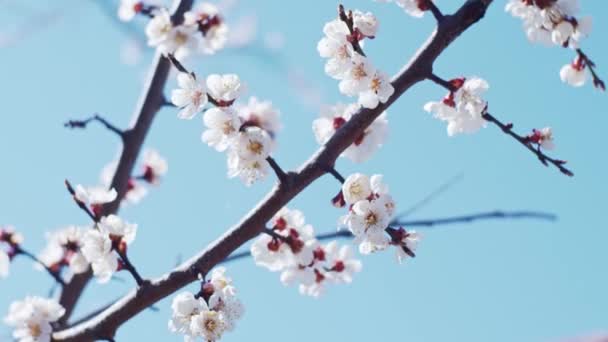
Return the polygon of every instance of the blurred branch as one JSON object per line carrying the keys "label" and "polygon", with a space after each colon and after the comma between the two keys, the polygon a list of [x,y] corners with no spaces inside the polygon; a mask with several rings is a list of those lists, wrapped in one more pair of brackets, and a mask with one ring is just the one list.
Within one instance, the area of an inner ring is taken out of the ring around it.
{"label": "blurred branch", "polygon": [[123,139],[125,132],[115,126],[108,121],[104,118],[97,114],[94,114],[93,116],[83,120],[70,120],[64,124],[64,128],[65,127],[73,129],[77,128],[81,129],[85,129],[90,122],[96,121],[104,125],[107,129],[116,134]]}
{"label": "blurred branch", "polygon": [[[110,186],[116,190],[118,195],[116,200],[104,205],[100,216],[104,216],[118,212],[119,206],[127,191],[128,183],[136,160],[157,112],[162,107],[164,99],[164,89],[171,67],[171,63],[158,52],[151,65],[149,77],[143,89],[141,98],[134,114],[135,118],[132,127],[123,132],[123,146],[117,167]],[[64,326],[70,317],[84,289],[92,276],[92,271],[76,275],[64,287],[58,302],[65,308],[66,312],[58,322],[59,326]],[[176,0],[173,7],[173,20],[181,20],[185,12],[191,8],[194,0]],[[115,331],[97,331],[94,336],[88,336],[94,339],[108,337],[103,335],[113,335]]]}

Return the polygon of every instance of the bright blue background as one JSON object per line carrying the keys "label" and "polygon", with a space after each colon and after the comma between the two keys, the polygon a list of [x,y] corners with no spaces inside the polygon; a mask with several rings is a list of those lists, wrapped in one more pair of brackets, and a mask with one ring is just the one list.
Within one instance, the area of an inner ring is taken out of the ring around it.
{"label": "bright blue background", "polygon": [[[492,126],[472,136],[447,137],[444,125],[422,110],[424,102],[442,97],[445,91],[429,83],[417,85],[390,108],[391,135],[386,145],[368,162],[360,166],[341,159],[337,167],[344,175],[355,171],[384,174],[401,209],[409,207],[452,176],[463,172],[464,179],[411,218],[429,218],[496,209],[527,209],[558,213],[558,223],[531,221],[490,221],[426,230],[417,258],[399,267],[391,252],[363,258],[364,269],[351,286],[332,286],[321,300],[308,299],[281,285],[277,275],[255,266],[250,259],[228,265],[248,311],[234,333],[225,334],[224,341],[262,340],[271,341],[351,340],[456,341],[549,341],[608,329],[606,198],[606,137],[608,97],[589,86],[577,90],[560,83],[558,69],[573,57],[571,51],[528,44],[519,21],[503,12],[504,1],[496,0],[485,20],[467,32],[437,60],[436,72],[446,78],[464,75],[480,75],[492,84],[487,96],[493,113],[523,132],[550,124],[554,128],[557,145],[556,155],[567,160],[577,175],[572,179],[542,165],[527,151]],[[0,118],[0,222],[13,224],[26,235],[26,246],[37,252],[44,244],[43,233],[69,224],[87,224],[87,219],[71,202],[62,183],[65,177],[76,183],[95,184],[101,167],[117,155],[119,140],[97,125],[83,131],[68,131],[61,123],[97,112],[124,128],[130,121],[152,53],[145,52],[140,63],[131,67],[120,62],[121,46],[130,36],[93,1],[71,0],[49,2],[10,0],[0,2],[0,96],[2,103]],[[174,266],[179,255],[184,259],[201,249],[242,216],[270,189],[272,179],[247,188],[238,181],[226,179],[225,156],[200,143],[201,121],[179,121],[173,108],[160,112],[145,143],[159,150],[170,162],[169,174],[139,206],[123,208],[121,215],[139,225],[138,237],[131,249],[132,259],[145,276],[156,277]],[[289,85],[287,73],[300,73],[318,91],[324,104],[349,100],[339,95],[336,82],[325,75],[316,48],[323,24],[334,16],[335,1],[275,1],[242,2],[226,16],[232,21],[255,12],[258,18],[258,41],[247,49],[227,50],[211,58],[201,58],[189,63],[199,74],[237,72],[249,87],[249,94],[271,100],[282,112],[283,125],[276,158],[285,168],[296,168],[317,148],[310,127],[318,112],[317,103],[303,101],[302,92]],[[365,0],[348,0],[345,6],[373,11],[381,20],[380,34],[365,47],[378,67],[392,74],[406,62],[433,29],[433,19],[413,20],[393,4],[381,4]],[[333,230],[341,212],[327,204],[338,188],[333,179],[324,177],[289,204],[306,212],[307,220],[320,232]],[[180,336],[168,333],[169,299],[159,303],[160,312],[147,311],[121,327],[116,341],[182,341]],[[1,281],[0,308],[27,294],[46,295],[52,282],[45,274],[33,270],[29,261],[18,258],[13,264],[11,278]],[[595,14],[594,33],[583,46],[594,59],[602,75],[608,76],[607,2],[597,0],[583,2],[583,14]],[[78,312],[84,313],[126,292],[134,284],[126,274],[119,274],[125,282],[89,286]],[[287,40],[280,55],[263,50],[263,34],[280,31]],[[446,13],[456,8],[462,1],[438,1]],[[8,339],[9,331],[2,327],[0,340]]]}

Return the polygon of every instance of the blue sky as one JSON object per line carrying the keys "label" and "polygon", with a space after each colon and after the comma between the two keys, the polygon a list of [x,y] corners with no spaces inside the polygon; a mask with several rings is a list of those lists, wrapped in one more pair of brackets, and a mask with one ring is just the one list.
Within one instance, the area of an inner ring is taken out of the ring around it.
{"label": "blue sky", "polygon": [[[485,19],[464,35],[438,59],[435,72],[446,78],[475,74],[489,81],[491,88],[487,95],[492,113],[525,133],[535,127],[552,126],[556,136],[556,156],[567,159],[576,176],[572,179],[541,165],[532,155],[492,126],[472,136],[446,137],[445,126],[421,109],[425,102],[443,97],[445,91],[430,83],[418,84],[389,109],[390,136],[385,146],[368,162],[359,166],[341,158],[336,167],[342,172],[383,173],[401,209],[406,208],[455,175],[463,174],[462,180],[410,218],[431,218],[497,209],[549,211],[559,215],[558,222],[520,221],[489,221],[426,230],[416,259],[399,266],[390,252],[362,258],[364,269],[350,286],[334,286],[319,300],[299,296],[296,288],[283,287],[276,275],[245,260],[227,265],[248,311],[235,332],[225,335],[223,341],[261,340],[274,341],[346,340],[471,341],[555,341],[565,337],[608,330],[608,276],[606,272],[608,229],[605,218],[608,164],[605,158],[608,97],[589,86],[576,90],[560,83],[558,69],[572,58],[572,51],[529,44],[517,20],[503,12],[504,1],[496,0]],[[16,226],[26,237],[26,247],[37,252],[44,244],[43,233],[70,224],[87,224],[87,218],[74,206],[61,183],[66,177],[76,183],[95,184],[101,167],[117,156],[119,140],[97,125],[83,132],[63,129],[63,122],[97,112],[123,128],[130,122],[152,54],[147,50],[136,65],[122,64],[119,54],[129,36],[92,1],[70,0],[50,2],[8,0],[0,3],[0,91],[3,107],[0,117],[0,156],[2,160],[0,222]],[[140,205],[122,208],[121,216],[140,225],[137,239],[129,251],[143,276],[157,277],[214,240],[222,231],[239,220],[272,186],[272,178],[246,189],[239,181],[226,178],[225,156],[200,143],[201,121],[178,121],[172,108],[158,114],[145,145],[159,150],[170,162],[168,175]],[[235,24],[243,17],[257,16],[257,39],[254,45],[192,60],[189,64],[198,74],[236,72],[248,84],[249,94],[272,101],[281,111],[284,126],[275,157],[285,169],[298,167],[316,148],[310,122],[319,114],[316,101],[304,101],[303,91],[290,86],[289,75],[302,75],[324,104],[350,100],[338,94],[337,83],[325,75],[316,49],[323,23],[334,17],[336,3],[331,1],[285,2],[262,0],[239,3],[226,17]],[[394,5],[358,0],[344,2],[347,7],[373,11],[382,21],[379,36],[365,46],[376,66],[393,75],[411,56],[434,28],[430,17],[418,21],[406,15]],[[325,176],[288,205],[302,210],[318,232],[333,231],[342,212],[327,204],[338,188],[334,180]],[[46,295],[53,284],[46,274],[35,271],[26,259],[15,260],[10,278],[1,282],[0,308],[28,294]],[[182,341],[166,329],[170,301],[159,302],[159,312],[147,311],[121,327],[116,340]],[[585,1],[582,14],[594,14],[594,33],[583,45],[604,75],[608,76],[608,46],[601,32],[608,32],[608,2]],[[122,294],[134,285],[126,274],[119,275],[123,280],[104,286],[91,283],[77,311],[82,314]],[[277,52],[264,50],[264,35],[278,32],[285,38],[284,50]],[[445,13],[454,10],[462,1],[437,1]],[[0,331],[2,341],[10,333],[3,327]]]}

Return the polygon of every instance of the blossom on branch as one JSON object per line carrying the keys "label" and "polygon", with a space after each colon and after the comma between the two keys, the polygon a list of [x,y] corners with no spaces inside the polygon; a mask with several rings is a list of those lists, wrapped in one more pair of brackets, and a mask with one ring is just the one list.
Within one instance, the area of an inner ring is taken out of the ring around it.
{"label": "blossom on branch", "polygon": [[311,225],[306,224],[304,216],[299,210],[291,210],[283,207],[273,218],[270,222],[271,229],[260,235],[251,247],[251,253],[257,265],[268,269],[273,272],[281,272],[280,279],[286,285],[297,284],[301,294],[316,297],[321,295],[328,280],[338,283],[347,283],[352,281],[352,275],[361,270],[361,263],[353,258],[348,247],[338,248],[335,241],[325,246],[319,244],[314,235],[314,231]]}
{"label": "blossom on branch", "polygon": [[184,342],[192,341],[199,337],[207,341],[218,341],[225,331],[232,331],[237,320],[241,318],[244,312],[244,306],[236,296],[236,291],[229,278],[225,277],[225,268],[217,268],[212,271],[211,280],[201,282],[201,288],[198,293],[182,292],[174,298],[171,306],[173,313],[168,325],[170,331],[184,335]]}
{"label": "blossom on branch", "polygon": [[68,227],[58,230],[47,235],[47,245],[37,257],[45,266],[54,271],[58,272],[64,267],[68,267],[72,274],[78,274],[88,271],[89,264],[82,252],[83,240],[85,228],[73,226]]}
{"label": "blossom on branch", "polygon": [[90,207],[92,211],[95,215],[99,215],[101,211],[103,204],[112,202],[117,198],[117,194],[116,190],[112,188],[108,190],[108,188],[104,186],[89,187],[85,187],[80,184],[77,184],[75,190],[74,198],[81,203]]}
{"label": "blossom on branch", "polygon": [[[356,163],[361,163],[367,161],[373,154],[378,149],[383,145],[388,135],[388,123],[386,113],[383,113],[368,127],[364,131],[341,155],[351,160]],[[320,114],[320,118],[313,121],[313,131],[316,139],[319,144],[324,144],[332,137],[334,133],[346,123],[360,108],[357,104],[345,105],[340,103],[334,106],[330,106],[323,108]]]}
{"label": "blossom on branch", "polygon": [[120,265],[117,254],[113,251],[119,251],[126,254],[127,246],[134,241],[137,229],[137,225],[125,222],[116,215],[110,215],[106,217],[102,217],[96,229],[90,229],[85,234],[83,240],[82,252],[87,261],[91,264],[94,274],[100,283],[104,283],[109,281],[114,273],[119,269]]}
{"label": "blossom on branch", "polygon": [[240,118],[245,126],[253,126],[258,127],[266,131],[273,139],[281,128],[281,124],[279,119],[280,115],[280,111],[273,107],[272,103],[269,101],[262,101],[253,96],[251,96],[246,104],[237,104],[235,108]]}
{"label": "blossom on branch", "polygon": [[161,177],[167,173],[168,169],[168,164],[166,160],[159,154],[159,152],[153,149],[148,149],[144,151],[143,158],[143,162],[144,172],[140,177],[150,184],[158,184]]}
{"label": "blossom on branch", "polygon": [[[15,231],[13,227],[9,226],[5,227],[0,227],[0,279],[8,277],[10,269],[10,263],[12,259],[16,254],[20,244],[23,243],[23,236]],[[2,248],[6,246],[6,249]]]}
{"label": "blossom on branch", "polygon": [[573,62],[565,65],[561,68],[560,73],[560,77],[563,82],[568,84],[574,87],[581,87],[586,83],[588,76],[585,71],[586,65],[583,59],[578,55]]}
{"label": "blossom on branch", "polygon": [[5,323],[14,328],[12,336],[17,342],[50,342],[53,329],[52,324],[65,314],[65,309],[58,303],[55,300],[38,297],[26,297],[24,300],[11,302],[8,315],[4,318]]}
{"label": "blossom on branch", "polygon": [[377,107],[379,103],[385,103],[395,91],[386,74],[376,69],[371,62],[362,52],[361,45],[365,38],[374,38],[377,32],[378,26],[377,18],[369,12],[365,13],[358,11],[351,12],[347,14],[340,12],[340,17],[325,24],[323,31],[325,36],[318,42],[317,49],[321,57],[326,58],[325,71],[328,75],[340,81],[339,89],[342,94],[349,96],[358,96],[358,101],[361,106],[372,109]]}
{"label": "blossom on branch", "polygon": [[464,133],[475,133],[481,128],[486,126],[486,120],[482,117],[488,103],[480,96],[489,88],[488,83],[483,79],[476,77],[456,79],[449,82],[454,89],[442,101],[436,102],[429,102],[423,108],[428,112],[433,113],[435,117],[448,123],[447,130],[449,136]]}
{"label": "blossom on branch", "polygon": [[178,118],[183,119],[192,119],[197,114],[201,112],[208,101],[207,95],[204,84],[199,83],[193,75],[188,73],[180,72],[177,77],[177,80],[179,88],[172,91],[171,96],[171,102],[182,110],[178,114]]}

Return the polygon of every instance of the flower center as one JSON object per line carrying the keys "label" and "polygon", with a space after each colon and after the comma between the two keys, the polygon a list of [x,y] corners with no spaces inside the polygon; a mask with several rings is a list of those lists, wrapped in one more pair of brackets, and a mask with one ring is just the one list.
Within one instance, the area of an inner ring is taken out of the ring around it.
{"label": "flower center", "polygon": [[178,31],[177,33],[176,31],[175,37],[174,39],[177,45],[184,45],[188,40],[188,35],[180,31]]}
{"label": "flower center", "polygon": [[258,141],[250,141],[248,145],[248,150],[253,153],[259,155],[262,153],[264,146],[263,148],[263,144]]}
{"label": "flower center", "polygon": [[365,221],[367,225],[368,226],[372,226],[378,223],[378,219],[375,213],[371,212],[373,213],[369,213],[365,218]]}
{"label": "flower center", "polygon": [[371,87],[372,91],[375,91],[373,92],[378,93],[380,89],[381,83],[381,82],[379,78],[376,78],[372,79],[370,87]]}
{"label": "flower center", "polygon": [[353,78],[357,79],[358,80],[362,79],[367,76],[363,63],[359,63],[361,64],[358,64],[353,68],[352,73]]}
{"label": "flower center", "polygon": [[42,334],[42,330],[39,324],[32,323],[28,323],[28,328],[30,336],[37,339]]}

